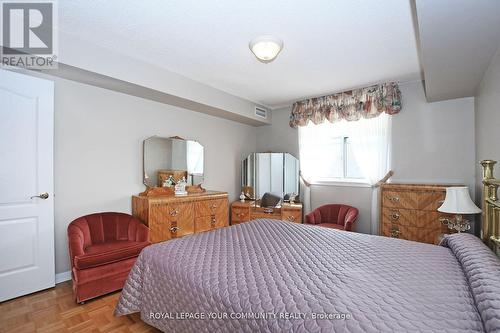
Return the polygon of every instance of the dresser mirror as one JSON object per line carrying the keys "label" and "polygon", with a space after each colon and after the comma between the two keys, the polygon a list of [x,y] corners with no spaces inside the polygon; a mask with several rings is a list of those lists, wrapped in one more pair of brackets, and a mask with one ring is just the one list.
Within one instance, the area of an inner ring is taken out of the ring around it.
{"label": "dresser mirror", "polygon": [[278,195],[283,198],[292,193],[299,194],[299,162],[297,158],[288,153],[252,153],[247,158],[242,161],[242,188],[245,193],[248,193],[251,198],[262,198],[265,193],[272,193]]}
{"label": "dresser mirror", "polygon": [[166,138],[166,137],[153,136],[143,141],[143,171],[144,169],[143,180],[144,184],[149,187],[164,187],[171,180],[177,182],[183,178],[185,178],[188,185],[197,185],[203,183],[204,171],[204,148],[199,142],[191,140],[187,140],[177,137]]}

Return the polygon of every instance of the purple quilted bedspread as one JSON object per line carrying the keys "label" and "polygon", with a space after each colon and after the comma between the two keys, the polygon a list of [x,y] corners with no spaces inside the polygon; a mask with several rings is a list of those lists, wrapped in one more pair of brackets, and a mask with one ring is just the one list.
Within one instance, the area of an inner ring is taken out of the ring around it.
{"label": "purple quilted bedspread", "polygon": [[166,332],[384,332],[426,331],[443,332],[500,332],[500,260],[477,238],[468,234],[456,234],[445,238],[442,246],[438,246],[279,221],[262,219],[214,231],[194,235],[150,246],[143,250],[129,276],[116,308],[115,315],[122,315],[139,312],[145,322]]}

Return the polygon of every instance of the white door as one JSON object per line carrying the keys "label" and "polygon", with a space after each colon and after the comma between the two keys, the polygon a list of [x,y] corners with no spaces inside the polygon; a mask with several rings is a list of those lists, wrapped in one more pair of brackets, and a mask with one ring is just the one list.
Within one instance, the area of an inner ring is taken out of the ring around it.
{"label": "white door", "polygon": [[0,301],[2,301],[54,286],[55,280],[54,255],[53,165],[54,87],[53,82],[0,69]]}

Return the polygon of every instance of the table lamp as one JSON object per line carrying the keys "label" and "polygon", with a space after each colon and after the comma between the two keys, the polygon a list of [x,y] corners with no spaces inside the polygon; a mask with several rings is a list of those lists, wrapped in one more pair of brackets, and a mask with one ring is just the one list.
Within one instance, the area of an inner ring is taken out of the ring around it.
{"label": "table lamp", "polygon": [[446,190],[446,196],[442,205],[437,209],[439,212],[455,214],[455,218],[441,218],[440,220],[443,224],[447,225],[449,229],[453,229],[459,232],[470,230],[470,222],[462,217],[463,214],[476,214],[481,212],[481,209],[477,207],[471,199],[467,187],[448,187]]}

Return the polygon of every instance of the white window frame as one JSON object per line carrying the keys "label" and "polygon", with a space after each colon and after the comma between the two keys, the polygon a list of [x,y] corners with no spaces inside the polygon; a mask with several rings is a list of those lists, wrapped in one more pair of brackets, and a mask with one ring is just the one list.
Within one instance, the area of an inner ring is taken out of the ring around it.
{"label": "white window frame", "polygon": [[310,184],[317,185],[329,185],[333,184],[339,186],[346,186],[367,187],[371,187],[367,180],[363,177],[356,178],[352,177],[347,177],[348,155],[347,157],[348,151],[347,140],[350,138],[346,135],[341,135],[337,138],[342,138],[342,156],[343,164],[342,171],[343,177],[327,177],[312,179]]}

